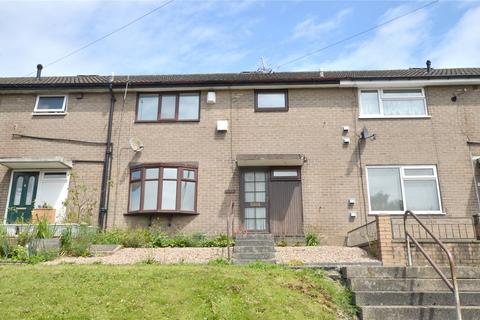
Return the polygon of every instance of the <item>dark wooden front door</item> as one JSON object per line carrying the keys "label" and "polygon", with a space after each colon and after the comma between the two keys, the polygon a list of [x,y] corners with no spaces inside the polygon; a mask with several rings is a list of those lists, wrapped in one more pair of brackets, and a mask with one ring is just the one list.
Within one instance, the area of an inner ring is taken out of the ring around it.
{"label": "dark wooden front door", "polygon": [[302,203],[301,180],[271,180],[270,185],[270,232],[275,235],[284,236],[299,236],[303,234],[303,222]]}
{"label": "dark wooden front door", "polygon": [[249,232],[269,232],[275,235],[282,236],[298,236],[303,235],[303,221],[301,181],[300,172],[300,168],[263,168],[259,169],[244,169],[242,172],[241,188],[243,223],[245,230]]}
{"label": "dark wooden front door", "polygon": [[37,189],[39,172],[15,172],[13,176],[7,216],[7,223],[24,222],[28,222],[31,220]]}

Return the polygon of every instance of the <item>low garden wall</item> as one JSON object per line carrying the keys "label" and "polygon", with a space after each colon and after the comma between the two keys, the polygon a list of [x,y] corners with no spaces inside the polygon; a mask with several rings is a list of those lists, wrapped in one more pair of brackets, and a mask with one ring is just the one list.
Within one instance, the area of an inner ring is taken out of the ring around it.
{"label": "low garden wall", "polygon": [[[476,239],[475,229],[473,224],[468,224],[468,219],[458,220],[458,222],[453,223],[451,219],[442,223],[441,219],[430,223],[432,229],[436,235],[442,241],[452,254],[457,265],[476,266],[480,265],[480,241]],[[376,222],[378,233],[378,240],[369,246],[375,250],[385,266],[405,266],[407,263],[406,243],[404,239],[403,225],[400,227],[399,219],[386,216],[376,216]],[[414,234],[420,244],[425,250],[428,255],[439,265],[448,265],[448,260],[446,255],[436,242],[424,235],[419,228],[417,234]],[[428,261],[412,242],[411,247],[413,265],[420,266],[424,266],[429,265]],[[415,228],[414,223],[410,227]]]}

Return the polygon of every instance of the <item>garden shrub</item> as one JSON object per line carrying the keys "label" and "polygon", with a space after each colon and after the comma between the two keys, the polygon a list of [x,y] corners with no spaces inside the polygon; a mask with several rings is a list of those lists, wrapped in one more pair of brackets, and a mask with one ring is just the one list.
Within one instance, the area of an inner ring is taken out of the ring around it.
{"label": "garden shrub", "polygon": [[131,229],[127,230],[115,229],[107,230],[96,234],[92,244],[116,244],[131,248],[146,247],[226,247],[228,244],[233,245],[233,240],[222,234],[215,237],[208,237],[201,233],[197,233],[190,235],[181,234],[171,235],[157,229],[152,228],[150,229]]}
{"label": "garden shrub", "polygon": [[68,228],[63,231],[60,238],[61,250],[62,254],[77,256],[90,256],[90,246],[93,242],[96,235],[96,231],[85,225],[80,225],[77,233],[78,234],[74,235],[71,228]]}
{"label": "garden shrub", "polygon": [[10,252],[10,243],[8,237],[7,231],[5,227],[4,226],[0,226],[0,258],[7,258]]}
{"label": "garden shrub", "polygon": [[312,233],[308,233],[306,236],[306,245],[309,246],[318,246],[320,244],[320,240],[319,240],[317,235]]}

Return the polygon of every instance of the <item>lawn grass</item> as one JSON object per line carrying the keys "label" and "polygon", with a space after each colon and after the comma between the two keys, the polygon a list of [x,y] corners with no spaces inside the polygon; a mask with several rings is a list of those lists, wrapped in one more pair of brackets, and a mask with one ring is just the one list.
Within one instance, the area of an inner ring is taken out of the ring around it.
{"label": "lawn grass", "polygon": [[349,304],[349,294],[342,286],[324,277],[322,273],[311,271],[294,271],[279,267],[215,265],[158,265],[140,264],[127,266],[85,265],[68,265],[46,266],[38,265],[0,266],[0,309],[2,319],[336,319],[349,318],[355,309]]}

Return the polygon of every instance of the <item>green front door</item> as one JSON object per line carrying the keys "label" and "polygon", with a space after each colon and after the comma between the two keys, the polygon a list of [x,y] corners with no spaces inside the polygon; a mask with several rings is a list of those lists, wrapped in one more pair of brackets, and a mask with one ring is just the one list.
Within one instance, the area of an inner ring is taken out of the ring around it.
{"label": "green front door", "polygon": [[37,189],[39,172],[14,172],[10,195],[7,217],[7,223],[18,223],[28,222],[31,220]]}

